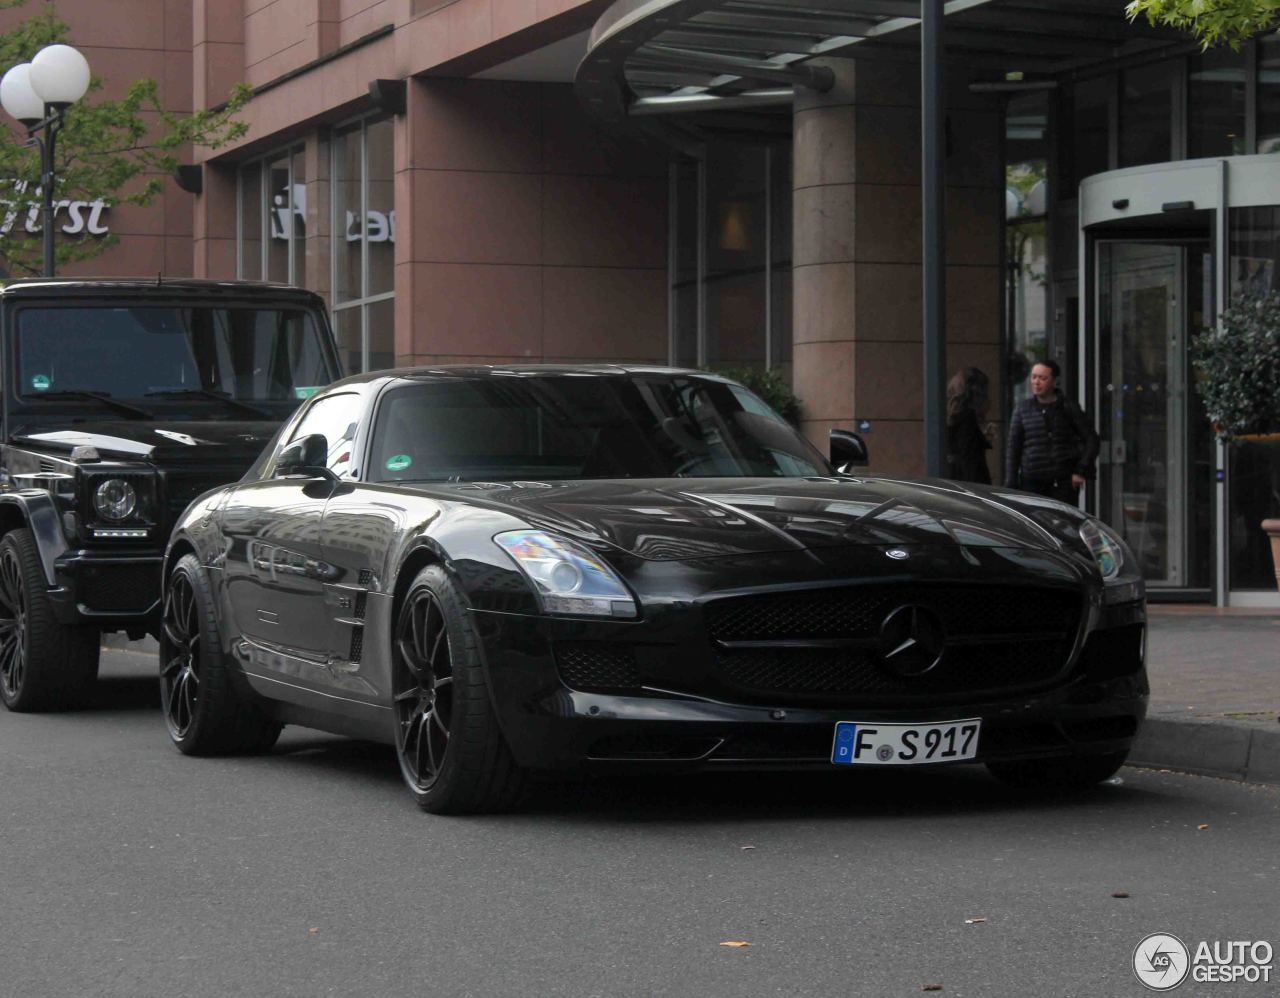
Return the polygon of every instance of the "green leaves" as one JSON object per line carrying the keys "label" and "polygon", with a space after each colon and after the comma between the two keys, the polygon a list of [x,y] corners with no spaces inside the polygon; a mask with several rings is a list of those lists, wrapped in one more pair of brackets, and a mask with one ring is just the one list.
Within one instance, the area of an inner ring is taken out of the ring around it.
{"label": "green leaves", "polygon": [[1219,328],[1206,330],[1191,340],[1190,357],[1198,375],[1197,387],[1205,402],[1207,413],[1221,439],[1229,440],[1240,434],[1271,432],[1280,428],[1280,291],[1264,295],[1237,298],[1222,314]]}
{"label": "green leaves", "polygon": [[[78,201],[150,205],[163,189],[166,177],[181,163],[183,151],[194,145],[215,149],[246,134],[247,125],[234,117],[252,95],[249,87],[238,84],[222,107],[182,115],[164,109],[157,80],[142,78],[130,83],[123,97],[111,101],[99,97],[104,81],[95,75],[85,98],[68,109],[55,148],[56,198],[59,202]],[[0,130],[0,230],[0,256],[14,275],[41,273],[41,233],[25,231],[29,204],[40,202],[40,153],[21,131]],[[0,35],[0,72],[29,59],[44,45],[68,41],[68,25],[57,17],[53,4],[46,4],[40,11]],[[57,266],[98,256],[117,241],[113,235],[95,236],[83,231],[75,237],[59,232],[55,253]],[[0,0],[0,9],[23,6],[27,0]],[[54,222],[60,229],[66,220],[65,211],[59,211]],[[25,190],[10,186],[10,182],[25,183]]]}
{"label": "green leaves", "polygon": [[1226,43],[1234,49],[1239,49],[1240,42],[1275,25],[1280,6],[1280,0],[1133,0],[1127,5],[1126,14],[1131,21],[1142,15],[1153,25],[1164,25],[1188,31],[1202,41],[1205,49]]}

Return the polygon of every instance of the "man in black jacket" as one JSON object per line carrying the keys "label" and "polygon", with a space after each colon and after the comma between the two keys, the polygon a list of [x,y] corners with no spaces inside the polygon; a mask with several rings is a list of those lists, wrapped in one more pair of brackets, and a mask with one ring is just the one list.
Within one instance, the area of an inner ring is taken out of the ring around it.
{"label": "man in black jacket", "polygon": [[1056,388],[1060,370],[1055,360],[1037,362],[1032,368],[1030,382],[1033,396],[1019,403],[1012,416],[1006,459],[1006,485],[1030,491],[1074,505],[1078,502],[1079,491],[1087,479],[1092,479],[1099,448],[1099,438],[1082,409]]}

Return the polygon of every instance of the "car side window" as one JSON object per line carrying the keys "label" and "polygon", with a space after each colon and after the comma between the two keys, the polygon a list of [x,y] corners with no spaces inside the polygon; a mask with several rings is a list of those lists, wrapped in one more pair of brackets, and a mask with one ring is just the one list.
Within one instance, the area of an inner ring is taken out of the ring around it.
{"label": "car side window", "polygon": [[291,443],[311,434],[323,434],[328,444],[328,468],[340,477],[349,473],[352,467],[355,436],[357,432],[362,402],[362,397],[351,392],[322,397],[314,402],[300,420],[287,443]]}

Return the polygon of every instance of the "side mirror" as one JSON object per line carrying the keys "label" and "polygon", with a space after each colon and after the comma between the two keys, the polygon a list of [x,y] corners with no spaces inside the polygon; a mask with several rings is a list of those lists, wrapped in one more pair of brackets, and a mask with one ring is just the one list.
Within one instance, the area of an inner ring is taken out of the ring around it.
{"label": "side mirror", "polygon": [[288,475],[305,475],[330,478],[335,477],[327,467],[328,453],[328,442],[323,434],[311,434],[293,442],[283,449],[277,459],[275,467],[275,476],[280,477]]}
{"label": "side mirror", "polygon": [[868,449],[862,437],[855,432],[839,429],[831,429],[829,436],[829,455],[830,463],[837,472],[846,473],[852,468],[867,465],[869,461]]}

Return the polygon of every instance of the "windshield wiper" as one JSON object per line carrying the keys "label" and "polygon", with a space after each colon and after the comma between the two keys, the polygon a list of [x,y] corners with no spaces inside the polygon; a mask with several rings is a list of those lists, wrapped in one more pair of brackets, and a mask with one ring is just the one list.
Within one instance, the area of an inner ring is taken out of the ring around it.
{"label": "windshield wiper", "polygon": [[35,394],[24,396],[27,400],[64,400],[74,398],[80,398],[96,400],[117,411],[138,419],[152,420],[154,417],[152,413],[144,409],[116,399],[106,392],[81,389],[64,389],[53,391],[46,391]]}
{"label": "windshield wiper", "polygon": [[228,394],[205,388],[186,388],[155,391],[146,393],[147,397],[177,397],[190,396],[207,398],[224,403],[260,418],[267,419],[275,419],[276,415],[267,410],[234,398]]}

